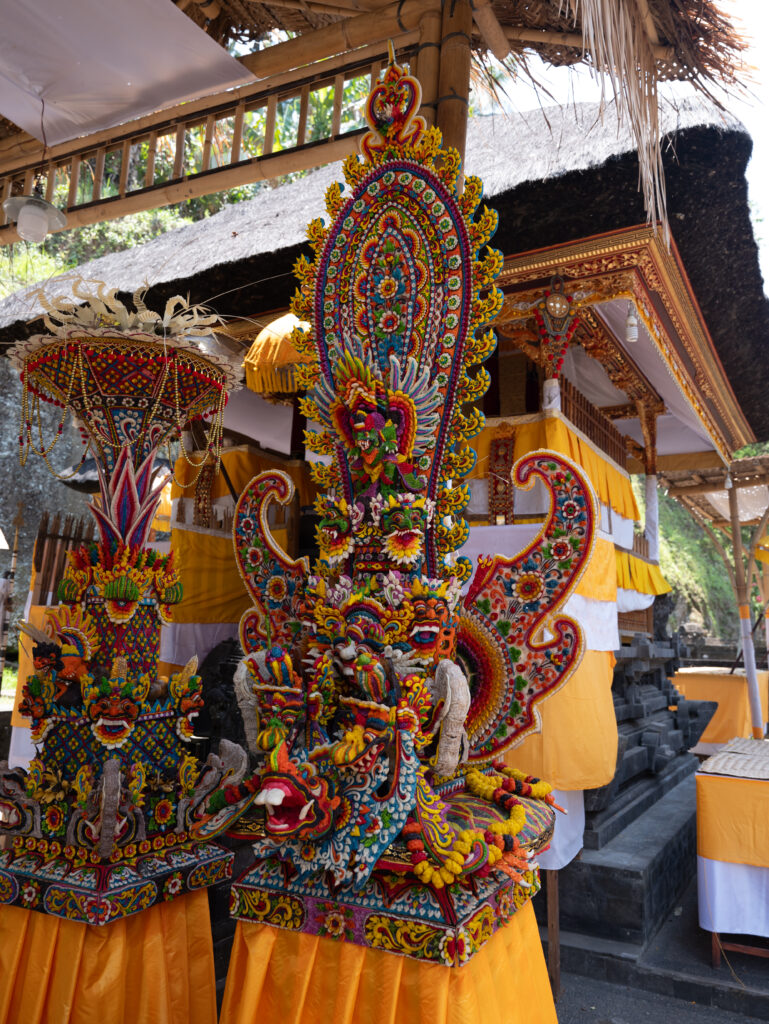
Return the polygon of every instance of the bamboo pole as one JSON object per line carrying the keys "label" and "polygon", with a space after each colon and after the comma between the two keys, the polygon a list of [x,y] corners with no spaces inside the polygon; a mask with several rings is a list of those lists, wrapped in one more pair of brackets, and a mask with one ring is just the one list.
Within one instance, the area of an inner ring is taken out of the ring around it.
{"label": "bamboo pole", "polygon": [[79,181],[79,177],[81,158],[79,153],[72,158],[70,166],[70,176],[68,197],[67,204],[67,208],[76,204]]}
{"label": "bamboo pole", "polygon": [[262,156],[268,156],[273,153],[277,107],[277,95],[274,93],[268,97],[265,121],[265,129]]}
{"label": "bamboo pole", "polygon": [[131,144],[130,139],[123,142],[121,153],[121,165],[119,179],[119,194],[120,198],[125,198],[127,191],[128,175],[130,158]]}
{"label": "bamboo pole", "polygon": [[310,86],[305,83],[300,92],[300,109],[297,132],[297,138],[296,142],[297,146],[303,146],[306,142],[306,134],[308,118]]}
{"label": "bamboo pole", "polygon": [[173,178],[178,179],[184,177],[185,140],[186,134],[186,126],[183,122],[176,127],[174,163],[173,172]]}
{"label": "bamboo pole", "polygon": [[341,117],[343,105],[345,78],[344,74],[339,74],[334,77],[333,92],[333,100],[332,119],[331,136],[335,137],[339,135],[341,130]]}
{"label": "bamboo pole", "polygon": [[145,176],[145,187],[150,187],[154,184],[155,168],[155,163],[157,147],[157,132],[153,130],[150,134],[148,141],[148,145]]}
{"label": "bamboo pole", "polygon": [[106,155],[106,147],[100,147],[96,155],[92,196],[92,201],[97,201],[101,199],[101,193],[103,180]]}
{"label": "bamboo pole", "polygon": [[205,130],[201,164],[201,172],[206,172],[210,167],[211,151],[215,125],[215,116],[209,113],[205,123]]}
{"label": "bamboo pole", "polygon": [[469,99],[471,61],[472,11],[469,0],[451,0],[443,7],[440,59],[440,66],[436,122],[442,133],[444,147],[452,147],[458,150],[464,163],[465,154]]}
{"label": "bamboo pole", "polygon": [[428,125],[434,125],[436,120],[440,65],[441,15],[437,9],[432,9],[425,12],[419,22],[420,38],[418,50],[418,76],[422,90],[422,103],[419,112]]}
{"label": "bamboo pole", "polygon": [[45,198],[47,202],[52,202],[54,192],[56,171],[55,165],[53,163],[49,163],[47,167],[46,176],[46,183]]}
{"label": "bamboo pole", "polygon": [[6,224],[8,219],[7,216],[1,204],[11,195],[12,181],[11,176],[7,176],[3,181],[2,188],[2,192],[0,195],[0,224]]}
{"label": "bamboo pole", "polygon": [[484,42],[488,48],[499,61],[504,61],[511,51],[511,43],[504,32],[489,0],[472,0],[473,18]]}
{"label": "bamboo pole", "polygon": [[240,102],[236,108],[234,119],[231,153],[230,162],[233,164],[239,162],[241,155],[241,150],[243,127],[245,112],[245,102]]}
{"label": "bamboo pole", "polygon": [[[503,30],[507,38],[512,42],[528,43],[551,46],[557,46],[584,50],[584,41],[581,34],[562,32],[555,30],[544,30],[529,28],[505,26]],[[676,56],[674,47],[657,45],[652,45],[651,50],[656,60],[666,62],[673,60]]]}
{"label": "bamboo pole", "polygon": [[733,555],[744,663],[747,677],[752,729],[754,738],[761,739],[764,734],[764,726],[758,682],[745,572],[743,561],[737,490],[732,486],[728,491],[731,525]]}
{"label": "bamboo pole", "polygon": [[[403,0],[383,9],[344,20],[240,58],[241,63],[258,78],[265,79],[277,73],[310,64],[325,57],[354,50],[359,47],[390,38],[394,40],[406,32],[417,28],[419,20],[429,6],[437,6],[438,0]],[[469,10],[469,0],[459,0],[460,4]]]}

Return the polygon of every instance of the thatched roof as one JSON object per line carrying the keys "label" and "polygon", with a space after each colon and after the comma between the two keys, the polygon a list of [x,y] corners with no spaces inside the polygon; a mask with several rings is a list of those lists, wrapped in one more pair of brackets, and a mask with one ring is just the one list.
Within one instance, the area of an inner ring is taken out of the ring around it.
{"label": "thatched roof", "polygon": [[[694,101],[663,111],[665,165],[672,232],[725,370],[757,437],[769,439],[769,418],[759,374],[744,374],[744,366],[759,365],[769,341],[769,302],[764,295],[748,208],[745,172],[752,144],[740,123]],[[638,187],[638,164],[629,136],[620,131],[608,111],[600,122],[596,105],[550,109],[520,115],[474,118],[469,127],[466,169],[483,177],[487,195],[501,217],[494,243],[507,256],[644,222],[644,210]],[[256,199],[229,207],[218,214],[133,249],[103,257],[78,268],[78,276],[98,279],[129,293],[147,281],[153,286],[147,301],[156,305],[174,293],[189,293],[193,302],[210,302],[222,315],[247,316],[285,307],[295,287],[292,267],[302,248],[307,222],[322,212],[326,186],[341,179],[340,167],[334,164],[284,186],[260,193]],[[42,311],[29,293],[20,292],[0,303],[0,344],[8,344],[40,328],[25,323]],[[57,278],[46,285],[48,295],[64,292],[67,278]]]}

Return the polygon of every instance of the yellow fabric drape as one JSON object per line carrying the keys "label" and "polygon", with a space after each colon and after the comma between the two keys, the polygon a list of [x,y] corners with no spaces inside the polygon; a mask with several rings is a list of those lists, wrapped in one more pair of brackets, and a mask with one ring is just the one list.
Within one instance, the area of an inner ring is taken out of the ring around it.
{"label": "yellow fabric drape", "polygon": [[714,860],[746,864],[765,868],[769,867],[769,781],[744,779],[702,774],[696,776],[697,808],[697,849],[698,855]]}
{"label": "yellow fabric drape", "polygon": [[538,706],[543,726],[541,732],[529,736],[505,755],[506,763],[549,782],[556,788],[563,790],[581,790],[604,786],[615,776],[618,734],[611,689],[615,659],[612,653],[587,650],[578,668],[561,689]]}
{"label": "yellow fabric drape", "polygon": [[158,904],[140,914],[99,927],[60,919],[18,907],[0,906],[0,1024],[216,1024],[216,1002],[213,951],[207,893],[203,889],[168,903]]}
{"label": "yellow fabric drape", "polygon": [[182,602],[173,607],[173,623],[237,623],[252,602],[237,568],[232,538],[174,528],[171,537],[171,546],[183,589]]}
{"label": "yellow fabric drape", "polygon": [[485,1024],[494,1020],[506,1024],[558,1024],[534,913],[530,901],[464,966],[457,968],[427,963],[330,939],[243,922],[237,924],[220,1022],[224,1024],[409,1024]]}
{"label": "yellow fabric drape", "polygon": [[608,601],[616,602],[617,592],[617,583],[615,567],[615,548],[613,543],[601,537],[597,537],[594,546],[588,565],[576,588],[576,593],[582,596],[593,600]]}
{"label": "yellow fabric drape", "polygon": [[272,392],[291,393],[297,390],[293,368],[303,362],[290,339],[294,329],[298,327],[306,331],[311,327],[308,322],[299,320],[293,313],[287,313],[271,322],[259,332],[244,359],[244,367],[247,388],[259,394]]}
{"label": "yellow fabric drape", "polygon": [[[684,669],[676,673],[672,681],[682,695],[691,700],[718,701],[718,707],[701,737],[701,743],[724,743],[736,737],[753,737],[747,679],[744,671],[730,674],[726,671],[711,670],[707,671]],[[767,721],[769,705],[769,671],[763,670],[757,672],[763,721]]]}
{"label": "yellow fabric drape", "polygon": [[657,595],[669,592],[672,588],[664,578],[658,566],[647,562],[625,551],[616,550],[616,564],[617,586],[621,588],[652,595]]}
{"label": "yellow fabric drape", "polygon": [[[30,728],[30,720],[20,715],[18,711],[18,706],[22,697],[22,688],[28,677],[35,673],[32,660],[33,640],[23,632],[19,634],[19,659],[15,701],[11,720],[13,726]],[[45,631],[46,613],[48,607],[39,605],[31,605],[26,621],[41,631]]]}
{"label": "yellow fabric drape", "polygon": [[[299,494],[300,505],[312,505],[317,489],[311,480],[309,463],[298,460],[284,459],[244,446],[225,450],[222,454],[222,461],[237,494],[240,495],[245,487],[254,476],[267,470],[277,469],[285,472],[291,477]],[[197,451],[189,456],[189,461],[183,457],[176,460],[171,498],[190,497],[194,494],[194,487],[203,453]],[[214,477],[212,488],[212,499],[231,494],[222,472]]]}
{"label": "yellow fabric drape", "polygon": [[508,426],[487,426],[471,443],[477,454],[477,462],[468,477],[478,479],[487,477],[490,443],[493,438],[503,436],[514,436],[514,461],[535,449],[548,448],[568,457],[581,467],[588,476],[601,502],[610,506],[619,514],[627,519],[640,520],[639,510],[633,493],[629,475],[612,463],[586,440],[578,435],[557,412],[548,412],[532,422],[515,423]]}
{"label": "yellow fabric drape", "polygon": [[172,484],[168,483],[163,489],[160,502],[155,514],[152,525],[153,529],[159,531],[168,531],[170,527],[172,509],[171,498]]}

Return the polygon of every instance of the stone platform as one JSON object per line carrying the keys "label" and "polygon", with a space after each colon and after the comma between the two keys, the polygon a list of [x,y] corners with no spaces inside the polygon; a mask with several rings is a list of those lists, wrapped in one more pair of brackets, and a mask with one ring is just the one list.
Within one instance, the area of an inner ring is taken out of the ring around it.
{"label": "stone platform", "polygon": [[[696,874],[695,783],[693,775],[688,775],[622,831],[598,850],[585,849],[577,859],[558,872],[561,930],[644,947],[657,932],[675,902]],[[534,901],[540,922],[544,924],[546,911],[545,898],[541,895]]]}

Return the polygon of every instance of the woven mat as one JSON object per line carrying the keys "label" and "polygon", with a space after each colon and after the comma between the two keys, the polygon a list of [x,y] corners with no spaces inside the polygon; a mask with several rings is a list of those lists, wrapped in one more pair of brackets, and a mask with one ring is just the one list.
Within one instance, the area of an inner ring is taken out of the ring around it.
{"label": "woven mat", "polygon": [[741,778],[765,780],[769,779],[769,741],[738,738],[731,741],[717,754],[704,761],[698,770],[703,773],[731,776]]}

